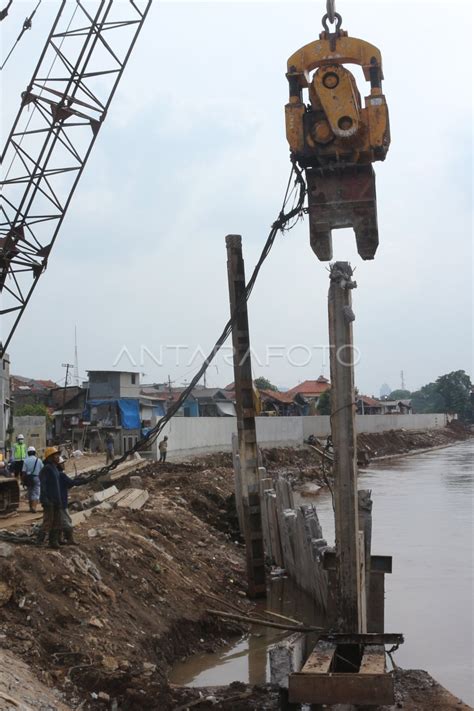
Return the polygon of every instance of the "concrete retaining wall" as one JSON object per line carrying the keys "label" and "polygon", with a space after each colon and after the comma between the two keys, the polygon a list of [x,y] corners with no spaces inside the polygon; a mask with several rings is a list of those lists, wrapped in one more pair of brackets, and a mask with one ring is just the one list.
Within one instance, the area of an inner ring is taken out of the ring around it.
{"label": "concrete retaining wall", "polygon": [[[237,432],[237,420],[232,417],[175,417],[167,425],[159,439],[165,435],[169,436],[168,459],[172,461],[186,457],[217,452],[230,452],[232,434]],[[330,433],[330,416],[310,416],[308,417],[256,417],[258,442],[261,447],[294,447],[301,446],[304,440],[312,434],[323,438]],[[356,417],[357,432],[373,433],[401,429],[409,430],[426,429],[438,429],[445,426],[446,418],[444,414],[430,414],[426,415],[360,415]],[[157,443],[154,448],[156,457]]]}

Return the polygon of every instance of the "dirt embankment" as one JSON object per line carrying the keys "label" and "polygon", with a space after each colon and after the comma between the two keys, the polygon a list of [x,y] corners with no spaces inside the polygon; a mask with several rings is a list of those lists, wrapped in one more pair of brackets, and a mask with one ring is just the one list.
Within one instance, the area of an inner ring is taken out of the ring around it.
{"label": "dirt embankment", "polygon": [[220,600],[233,603],[245,613],[252,605],[245,599],[243,548],[235,543],[227,512],[227,503],[232,492],[233,476],[230,470],[208,470],[176,472],[150,465],[140,472],[150,493],[146,508],[139,511],[116,510],[93,514],[87,522],[75,530],[79,547],[63,547],[58,553],[42,547],[0,545],[0,580],[5,581],[0,608],[0,647],[22,658],[44,684],[60,689],[72,709],[85,700],[84,708],[109,708],[115,699],[120,709],[171,709],[175,707],[165,679],[170,663],[191,653],[214,650],[240,629],[205,615],[206,607],[220,608]]}
{"label": "dirt embankment", "polygon": [[376,458],[416,453],[416,451],[448,446],[472,437],[472,433],[465,427],[460,424],[454,423],[444,428],[436,430],[420,430],[416,431],[402,430],[396,430],[380,433],[364,433],[359,435],[357,441],[359,454],[363,453],[368,455],[369,460]]}

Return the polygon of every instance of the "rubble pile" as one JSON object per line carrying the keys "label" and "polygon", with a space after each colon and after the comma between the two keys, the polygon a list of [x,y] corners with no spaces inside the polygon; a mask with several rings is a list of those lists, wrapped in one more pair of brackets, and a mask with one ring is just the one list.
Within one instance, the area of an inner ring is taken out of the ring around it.
{"label": "rubble pile", "polygon": [[82,708],[108,708],[115,701],[121,709],[173,709],[166,677],[169,665],[179,658],[200,651],[213,651],[241,629],[237,626],[207,617],[205,611],[212,594],[213,606],[219,606],[214,597],[231,601],[245,612],[252,606],[244,597],[244,563],[242,546],[226,531],[226,502],[232,492],[233,480],[232,471],[200,471],[198,478],[186,471],[182,474],[161,470],[154,464],[139,472],[149,497],[141,510],[114,508],[109,510],[97,509],[75,530],[79,547],[64,546],[58,553],[42,547],[2,545],[0,552],[0,578],[4,583],[0,597],[0,647],[21,658],[46,685],[60,690],[72,708],[86,700]]}
{"label": "rubble pile", "polygon": [[369,460],[386,456],[395,456],[438,447],[443,447],[469,438],[472,434],[464,426],[454,423],[441,429],[411,431],[395,430],[378,433],[361,433],[357,439],[359,453],[367,453]]}

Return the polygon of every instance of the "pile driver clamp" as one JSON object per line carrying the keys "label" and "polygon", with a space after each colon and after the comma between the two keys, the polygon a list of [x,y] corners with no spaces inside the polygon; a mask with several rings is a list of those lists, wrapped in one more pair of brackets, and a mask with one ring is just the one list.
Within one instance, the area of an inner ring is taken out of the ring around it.
{"label": "pile driver clamp", "polygon": [[[332,229],[354,227],[358,253],[365,260],[373,259],[378,246],[378,237],[374,161],[384,160],[390,144],[388,108],[382,90],[383,75],[381,53],[376,47],[362,40],[350,37],[341,29],[342,17],[334,12],[323,16],[323,30],[319,40],[309,43],[294,53],[288,60],[289,102],[285,107],[286,121],[286,133],[292,157],[305,171],[307,181],[311,247],[322,262],[332,259]],[[366,80],[370,83],[370,95],[365,98],[365,107],[362,107],[360,94],[354,77],[343,64],[355,64],[361,66]],[[309,104],[304,103],[303,90],[308,92]],[[334,31],[330,32],[328,21],[335,23]]]}

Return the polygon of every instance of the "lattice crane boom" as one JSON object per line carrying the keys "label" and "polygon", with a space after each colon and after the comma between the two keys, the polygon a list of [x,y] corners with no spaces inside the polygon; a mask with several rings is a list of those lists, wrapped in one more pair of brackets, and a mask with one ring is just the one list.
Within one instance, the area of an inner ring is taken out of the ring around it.
{"label": "lattice crane boom", "polygon": [[48,259],[75,190],[137,38],[151,6],[151,0],[131,0],[122,3],[113,0],[75,1],[73,16],[65,19],[65,12],[73,4],[62,0],[54,22],[31,80],[22,96],[19,110],[1,156],[2,174],[0,184],[0,286],[2,322],[8,313],[11,318],[5,340],[0,346],[0,358],[4,354],[39,279],[47,266]]}

